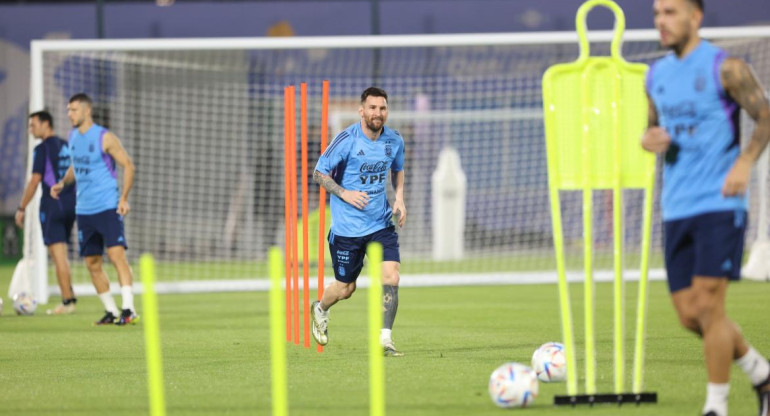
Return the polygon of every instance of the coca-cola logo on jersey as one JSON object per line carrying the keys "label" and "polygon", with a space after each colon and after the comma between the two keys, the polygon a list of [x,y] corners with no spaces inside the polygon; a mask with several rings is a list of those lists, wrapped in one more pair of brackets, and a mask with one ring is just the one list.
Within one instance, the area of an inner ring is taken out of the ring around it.
{"label": "coca-cola logo on jersey", "polygon": [[374,173],[381,172],[387,170],[390,163],[390,161],[387,160],[383,161],[379,161],[375,163],[364,163],[361,165],[360,172],[363,173]]}

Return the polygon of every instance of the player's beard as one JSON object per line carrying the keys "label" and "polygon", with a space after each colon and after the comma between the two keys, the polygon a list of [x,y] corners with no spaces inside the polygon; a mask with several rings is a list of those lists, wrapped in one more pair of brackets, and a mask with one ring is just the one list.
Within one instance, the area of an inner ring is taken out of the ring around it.
{"label": "player's beard", "polygon": [[[365,121],[367,128],[373,132],[375,132],[379,133],[383,127],[384,125],[384,120],[381,118],[374,118],[374,117]],[[379,120],[379,125],[375,125],[375,119]]]}

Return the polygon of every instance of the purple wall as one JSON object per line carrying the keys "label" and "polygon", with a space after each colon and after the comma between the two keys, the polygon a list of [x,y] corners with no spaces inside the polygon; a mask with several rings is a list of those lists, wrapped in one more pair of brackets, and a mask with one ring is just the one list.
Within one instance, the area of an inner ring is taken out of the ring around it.
{"label": "purple wall", "polygon": [[65,6],[41,5],[27,5],[23,6],[0,6],[0,38],[14,43],[28,50],[30,40],[40,38],[50,33],[57,32],[65,34],[72,38],[89,38],[95,36],[94,23],[96,14],[93,6],[85,5],[69,5]]}
{"label": "purple wall", "polygon": [[[159,7],[152,4],[125,3],[105,5],[105,35],[110,38],[253,36],[264,36],[270,24],[288,19],[297,35],[311,36],[324,35],[362,35],[371,33],[369,0],[347,1],[237,2],[213,2],[178,3],[170,7]],[[582,0],[380,0],[381,32],[385,34],[497,32],[536,30],[570,30],[574,28],[574,15]],[[96,14],[94,5],[24,5],[0,6],[0,38],[27,47],[30,40],[55,32],[74,38],[96,38]],[[763,23],[770,24],[770,8],[765,0],[743,0],[739,2],[707,1],[706,26],[727,26]],[[628,28],[652,28],[651,1],[617,0],[625,11]],[[589,28],[606,29],[611,26],[611,14],[604,9],[590,13]]]}
{"label": "purple wall", "polygon": [[368,3],[344,1],[331,1],[322,3],[314,2],[216,3],[208,2],[180,4],[169,7],[160,7],[150,4],[130,4],[111,5],[105,9],[105,36],[116,38],[155,37],[227,37],[264,36],[269,26],[281,20],[288,20],[297,35],[353,35],[367,33],[370,27],[368,18],[369,8]]}

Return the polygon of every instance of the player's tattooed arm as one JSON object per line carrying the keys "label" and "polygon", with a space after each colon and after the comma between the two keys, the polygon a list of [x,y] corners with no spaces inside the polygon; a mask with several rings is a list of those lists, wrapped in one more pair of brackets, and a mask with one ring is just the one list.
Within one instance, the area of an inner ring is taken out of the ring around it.
{"label": "player's tattooed arm", "polygon": [[341,186],[334,181],[331,177],[322,173],[315,169],[313,176],[314,181],[320,185],[328,191],[331,194],[341,197],[341,195],[344,190]]}
{"label": "player's tattooed arm", "polygon": [[770,106],[764,90],[758,81],[750,66],[740,59],[728,58],[723,63],[721,69],[721,80],[725,91],[755,120],[755,128],[750,142],[743,150],[729,171],[723,185],[722,194],[726,197],[745,194],[750,179],[752,166],[760,156],[770,140]]}
{"label": "player's tattooed arm", "polygon": [[741,59],[733,58],[727,58],[721,68],[721,78],[724,89],[755,122],[755,127],[750,141],[741,154],[741,158],[753,164],[760,156],[770,141],[770,105],[764,89],[760,83],[751,67]]}
{"label": "player's tattooed arm", "polygon": [[335,195],[347,203],[359,209],[363,209],[368,205],[370,198],[367,192],[351,190],[347,190],[338,184],[329,176],[315,170],[313,174],[314,180],[327,190],[331,194]]}

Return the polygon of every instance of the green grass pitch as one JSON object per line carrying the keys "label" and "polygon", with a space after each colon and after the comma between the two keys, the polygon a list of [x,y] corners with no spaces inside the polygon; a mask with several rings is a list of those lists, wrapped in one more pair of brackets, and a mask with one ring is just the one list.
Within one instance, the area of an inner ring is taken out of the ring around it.
{"label": "green grass pitch", "polygon": [[[496,408],[487,395],[489,373],[505,361],[528,362],[534,349],[545,341],[560,340],[557,293],[554,284],[468,287],[404,288],[400,294],[400,308],[393,336],[399,346],[407,356],[386,360],[386,395],[388,415],[503,415],[510,411]],[[102,309],[97,297],[81,297],[76,315],[47,317],[43,305],[33,317],[16,317],[6,296],[0,323],[0,414],[49,415],[147,415],[148,404],[142,327],[93,327],[90,323],[101,316]],[[160,317],[166,397],[169,415],[267,415],[270,411],[270,369],[267,292],[159,296]],[[322,355],[292,344],[287,347],[290,415],[365,415],[368,410],[368,389],[366,327],[366,293],[362,290],[332,309],[329,344]],[[697,415],[704,399],[706,378],[699,341],[678,326],[664,283],[654,282],[650,290],[645,388],[659,393],[659,404],[636,407],[555,408],[552,404],[554,394],[565,394],[565,384],[540,384],[540,394],[531,408],[511,412],[535,415]],[[728,310],[754,345],[767,355],[770,351],[767,320],[770,310],[770,284],[744,282],[732,285],[728,299]],[[600,391],[610,391],[612,384],[611,347],[611,285],[600,283],[597,288],[598,382]],[[756,413],[756,400],[747,379],[735,366],[730,396],[730,414],[744,415]],[[627,284],[627,386],[630,379],[636,284]],[[581,286],[571,286],[577,339],[582,340]],[[0,288],[5,295],[13,267],[0,267]],[[141,314],[141,297],[136,300]]]}

